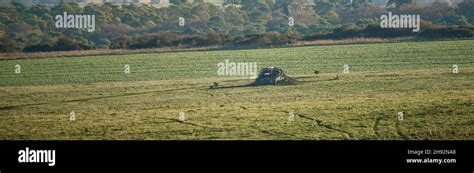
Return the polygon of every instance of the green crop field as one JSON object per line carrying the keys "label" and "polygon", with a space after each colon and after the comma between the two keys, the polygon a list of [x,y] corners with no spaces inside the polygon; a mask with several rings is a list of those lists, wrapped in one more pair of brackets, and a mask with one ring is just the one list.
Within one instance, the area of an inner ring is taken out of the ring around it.
{"label": "green crop field", "polygon": [[[425,42],[364,44],[330,46],[316,46],[269,49],[162,53],[59,58],[0,60],[0,140],[113,139],[166,140],[232,140],[236,139],[293,140],[447,140],[474,139],[474,40]],[[260,69],[266,66],[282,67],[286,74],[301,82],[296,85],[240,87],[253,82],[247,77],[217,76],[218,63],[227,61],[238,62],[256,62]],[[224,88],[208,89],[213,82],[217,82]],[[342,73],[344,64],[349,65],[349,74]],[[130,74],[124,73],[124,67],[127,63],[130,67]],[[455,75],[452,68],[456,63],[460,71]],[[71,111],[75,113],[75,121],[70,121]],[[15,73],[17,63],[21,66],[20,73]],[[185,121],[179,120],[180,112],[184,113]],[[403,112],[403,121],[398,121],[398,115]],[[339,80],[328,80],[335,77],[339,72]],[[295,119],[289,118],[292,112]],[[314,74],[315,69],[321,73]]]}

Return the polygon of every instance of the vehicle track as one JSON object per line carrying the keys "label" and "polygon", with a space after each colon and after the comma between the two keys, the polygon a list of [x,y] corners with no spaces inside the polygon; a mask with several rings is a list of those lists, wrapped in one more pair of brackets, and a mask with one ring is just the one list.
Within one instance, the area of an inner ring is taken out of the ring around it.
{"label": "vehicle track", "polygon": [[[307,116],[300,113],[296,113],[294,114],[300,117],[311,121],[315,121],[318,126],[331,130],[341,133],[348,139],[352,139],[354,138],[352,134],[348,132],[341,129],[336,128],[332,127],[332,125],[325,123],[321,120],[312,118],[312,117]],[[286,111],[285,111],[283,112],[290,113]]]}
{"label": "vehicle track", "polygon": [[397,132],[398,135],[404,140],[409,140],[409,136],[402,132],[402,131],[400,127],[400,121],[397,120],[396,126]]}
{"label": "vehicle track", "polygon": [[373,127],[373,131],[377,139],[380,139],[380,135],[378,131],[378,127],[380,122],[382,119],[382,117],[378,116],[376,117],[375,118],[375,119]]}

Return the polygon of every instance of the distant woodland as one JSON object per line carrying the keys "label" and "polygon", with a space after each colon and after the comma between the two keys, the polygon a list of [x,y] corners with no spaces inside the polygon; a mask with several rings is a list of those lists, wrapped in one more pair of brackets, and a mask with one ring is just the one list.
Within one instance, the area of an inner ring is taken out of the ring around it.
{"label": "distant woodland", "polygon": [[[472,38],[474,34],[474,0],[465,0],[458,4],[451,4],[438,2],[432,3],[418,3],[408,0],[390,0],[386,6],[379,6],[373,5],[367,0],[354,0],[350,2],[342,0],[316,1],[310,5],[307,0],[228,0],[222,7],[200,1],[188,2],[184,0],[174,0],[171,6],[164,8],[157,8],[146,5],[125,5],[119,6],[108,3],[102,5],[92,4],[82,7],[74,3],[61,3],[53,7],[49,7],[43,4],[38,4],[27,6],[17,3],[0,3],[0,52],[39,52],[98,49],[140,49],[170,47],[177,47],[181,48],[213,46],[230,47],[261,47],[290,44],[298,41],[326,39],[367,38],[382,38],[413,37],[419,39],[443,39]],[[380,29],[380,16],[389,12],[400,14],[415,14],[421,16],[421,32],[414,32],[410,29]],[[95,15],[95,32],[89,32],[85,29],[68,29],[55,27],[55,16],[65,13],[72,14],[80,14]],[[185,26],[179,26],[179,17],[185,18]],[[294,25],[289,25],[290,18],[294,19]]]}

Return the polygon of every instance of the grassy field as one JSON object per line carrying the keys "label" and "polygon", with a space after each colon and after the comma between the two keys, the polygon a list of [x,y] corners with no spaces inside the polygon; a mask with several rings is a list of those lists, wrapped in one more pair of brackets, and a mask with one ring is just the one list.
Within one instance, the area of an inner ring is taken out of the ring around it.
{"label": "grassy field", "polygon": [[[217,139],[328,140],[348,139],[353,140],[429,140],[474,139],[474,40],[457,41],[365,44],[328,46],[316,46],[270,49],[198,52],[185,52],[36,59],[0,60],[0,139],[20,140],[31,139],[104,139],[213,140]],[[245,77],[217,76],[217,64],[226,60],[237,62],[257,62],[259,67],[270,66],[280,67],[290,76],[295,77],[303,83],[297,85],[246,87],[233,87],[221,89],[207,89],[214,81],[224,86],[244,85],[253,82]],[[344,63],[350,66],[350,74],[342,74]],[[459,74],[452,74],[453,63],[459,65]],[[131,74],[124,74],[125,64],[130,64]],[[178,120],[179,112],[185,112],[185,122]],[[404,121],[397,121],[398,112],[404,112]],[[15,64],[21,65],[21,74],[15,74]],[[69,121],[70,112],[75,112],[76,121]],[[295,113],[294,121],[289,121],[289,112]],[[339,80],[329,80],[339,72]],[[313,70],[319,70],[320,74],[313,74]]]}

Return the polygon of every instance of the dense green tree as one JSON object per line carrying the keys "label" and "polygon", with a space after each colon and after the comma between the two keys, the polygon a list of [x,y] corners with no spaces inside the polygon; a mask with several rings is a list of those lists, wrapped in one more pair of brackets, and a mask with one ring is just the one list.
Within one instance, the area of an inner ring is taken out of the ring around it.
{"label": "dense green tree", "polygon": [[[69,1],[64,1],[53,8],[39,4],[29,6],[18,3],[0,3],[0,41],[0,50],[5,51],[16,51],[24,49],[30,51],[41,49],[52,50],[85,49],[96,47],[103,48],[149,48],[184,45],[190,46],[205,45],[238,45],[253,44],[252,41],[266,45],[273,43],[286,44],[288,40],[287,35],[295,35],[306,36],[318,34],[343,34],[332,38],[338,38],[349,35],[348,32],[358,32],[366,28],[373,31],[379,22],[380,15],[386,14],[388,10],[400,14],[420,14],[423,25],[437,25],[454,26],[467,25],[474,22],[474,0],[465,0],[456,7],[445,3],[414,4],[412,0],[389,0],[393,8],[388,9],[370,5],[368,0],[336,0],[315,0],[315,6],[310,5],[308,0],[226,0],[224,6],[218,6],[202,1],[198,1],[172,0],[173,5],[165,8],[156,8],[151,6],[131,4],[118,6],[111,3],[106,3],[101,5],[91,4],[82,7]],[[72,15],[81,14],[95,15],[96,25],[95,32],[89,32],[85,29],[75,29],[55,28],[55,15],[61,15],[65,12]],[[180,18],[184,18],[185,26],[179,26]],[[59,43],[69,44],[69,48],[62,48]],[[289,23],[290,17],[294,19],[294,26]],[[462,29],[458,32],[469,32]]]}
{"label": "dense green tree", "polygon": [[460,15],[464,16],[468,21],[469,23],[474,24],[474,0],[465,0],[458,4],[457,7],[457,14]]}
{"label": "dense green tree", "polygon": [[416,1],[414,0],[388,0],[387,5],[389,7],[399,7],[405,4],[412,4]]}

